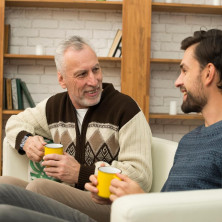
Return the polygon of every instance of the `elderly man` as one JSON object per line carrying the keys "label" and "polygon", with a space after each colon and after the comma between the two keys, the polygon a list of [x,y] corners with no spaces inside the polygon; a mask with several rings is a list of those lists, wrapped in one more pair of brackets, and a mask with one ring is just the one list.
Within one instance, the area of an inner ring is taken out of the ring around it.
{"label": "elderly man", "polygon": [[[42,165],[47,167],[43,169],[47,176],[60,180],[62,183],[46,179],[36,179],[29,183],[15,178],[7,177],[0,178],[0,183],[10,183],[47,196],[73,208],[77,209],[95,219],[99,221],[105,221],[109,220],[110,206],[96,204],[91,200],[89,192],[83,191],[85,183],[89,181],[89,175],[96,173],[97,168],[102,164],[114,166],[122,170],[122,173],[127,175],[132,179],[138,182],[147,193],[151,187],[152,179],[151,142],[151,132],[148,124],[141,110],[133,99],[115,90],[112,84],[102,83],[102,71],[96,55],[90,46],[81,38],[75,36],[63,42],[57,47],[55,57],[59,83],[63,89],[67,89],[67,92],[57,94],[41,102],[34,108],[27,109],[19,114],[11,117],[8,121],[6,127],[6,136],[8,144],[18,150],[19,153],[24,154],[32,161],[37,162],[43,160]],[[45,143],[44,138],[52,140],[56,143],[61,143],[64,147],[64,155],[51,154],[44,157],[44,147]]]}

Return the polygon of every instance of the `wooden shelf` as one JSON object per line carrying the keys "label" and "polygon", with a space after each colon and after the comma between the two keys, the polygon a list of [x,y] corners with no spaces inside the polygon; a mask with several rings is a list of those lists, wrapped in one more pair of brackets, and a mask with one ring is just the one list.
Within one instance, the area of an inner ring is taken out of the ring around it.
{"label": "wooden shelf", "polygon": [[192,13],[197,14],[195,13],[202,14],[222,14],[222,6],[205,5],[195,4],[188,4],[170,3],[154,3],[153,1],[152,6],[152,11],[164,12],[183,13]]}
{"label": "wooden shelf", "polygon": [[54,58],[54,56],[50,55],[33,55],[17,54],[4,54],[4,58],[15,59],[34,59],[49,60],[53,60]]}
{"label": "wooden shelf", "polygon": [[114,62],[121,62],[122,58],[116,57],[98,57],[99,59],[99,61],[103,61]]}
{"label": "wooden shelf", "polygon": [[[4,54],[4,58],[13,59],[31,59],[48,60],[54,60],[54,56],[50,55],[36,55],[18,54]],[[151,58],[150,61],[152,63],[180,63],[181,59],[165,59]],[[121,58],[117,57],[99,57],[99,60],[102,61],[121,61]]]}
{"label": "wooden shelf", "polygon": [[21,112],[22,111],[24,110],[3,110],[2,113],[4,115],[15,115]]}
{"label": "wooden shelf", "polygon": [[196,120],[194,119],[198,120],[201,119],[199,120],[203,120],[203,116],[200,114],[184,114],[170,115],[166,113],[163,114],[159,113],[150,113],[149,118],[152,119],[175,119],[188,120],[192,119],[190,120]]}
{"label": "wooden shelf", "polygon": [[[50,55],[26,55],[22,54],[24,55],[18,54],[4,54],[4,58],[13,59],[30,59],[47,60],[54,60],[54,56]],[[103,61],[116,62],[121,62],[121,58],[117,57],[98,57],[99,59],[99,61]]]}
{"label": "wooden shelf", "polygon": [[152,63],[167,63],[165,64],[172,63],[176,63],[174,64],[178,63],[178,65],[181,61],[181,59],[165,59],[151,58],[150,61]]}
{"label": "wooden shelf", "polygon": [[108,1],[110,2],[104,1],[90,1],[72,0],[5,0],[5,3],[7,7],[32,7],[51,8],[69,8],[88,9],[108,10],[122,10],[122,1],[114,1],[116,2]]}

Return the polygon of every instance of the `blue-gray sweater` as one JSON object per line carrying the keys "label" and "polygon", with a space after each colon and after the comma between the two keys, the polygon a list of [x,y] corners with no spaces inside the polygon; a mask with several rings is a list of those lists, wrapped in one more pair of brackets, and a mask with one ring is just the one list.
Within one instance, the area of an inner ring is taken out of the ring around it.
{"label": "blue-gray sweater", "polygon": [[211,189],[222,188],[222,120],[208,127],[201,126],[192,131],[184,136],[179,143],[176,153],[173,166],[169,174],[169,176],[161,191],[163,192],[172,191],[194,190],[199,189]]}

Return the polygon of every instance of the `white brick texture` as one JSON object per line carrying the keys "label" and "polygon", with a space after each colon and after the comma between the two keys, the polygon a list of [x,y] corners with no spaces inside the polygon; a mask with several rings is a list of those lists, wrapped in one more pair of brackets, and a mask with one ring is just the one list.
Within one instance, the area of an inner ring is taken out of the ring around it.
{"label": "white brick texture", "polygon": [[[99,57],[107,55],[114,38],[117,30],[122,28],[122,15],[121,11],[109,11],[72,9],[42,8],[6,8],[6,19],[5,23],[11,25],[10,48],[9,46],[10,53],[21,54],[31,54],[35,53],[35,45],[42,44],[47,55],[53,55],[55,48],[59,41],[72,35],[81,35],[92,45]],[[164,58],[181,59],[184,53],[180,49],[180,44],[181,40],[190,35],[195,31],[201,28],[207,29],[214,28],[222,28],[221,21],[222,15],[208,15],[194,14],[174,13],[152,12],[151,55],[152,58]],[[22,78],[26,83],[36,103],[58,92],[63,91],[57,81],[57,76],[55,66],[53,61],[39,60],[5,59],[4,74],[5,77],[15,77]],[[178,105],[177,110],[181,114],[180,106],[182,99],[181,93],[174,87],[174,82],[179,74],[179,64],[151,64],[150,89],[150,112],[155,112],[160,113],[169,111],[169,101],[176,100]],[[204,121],[196,120],[157,120],[150,120],[150,125],[154,136],[179,141],[182,136]],[[101,62],[104,77],[104,81],[112,82],[117,90],[121,90],[121,70],[120,63],[116,62]],[[204,4],[212,4],[212,0],[174,0],[173,3]],[[164,0],[154,0],[154,2],[164,2]]]}

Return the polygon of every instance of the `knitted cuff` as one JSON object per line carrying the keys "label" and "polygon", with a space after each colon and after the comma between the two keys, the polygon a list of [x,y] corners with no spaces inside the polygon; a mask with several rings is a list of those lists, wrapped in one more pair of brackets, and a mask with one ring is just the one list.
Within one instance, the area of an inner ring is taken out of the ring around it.
{"label": "knitted cuff", "polygon": [[89,179],[90,175],[94,174],[95,168],[94,164],[93,166],[87,166],[81,165],[80,169],[78,183],[74,186],[79,189],[84,190],[84,187],[85,183],[89,182]]}

